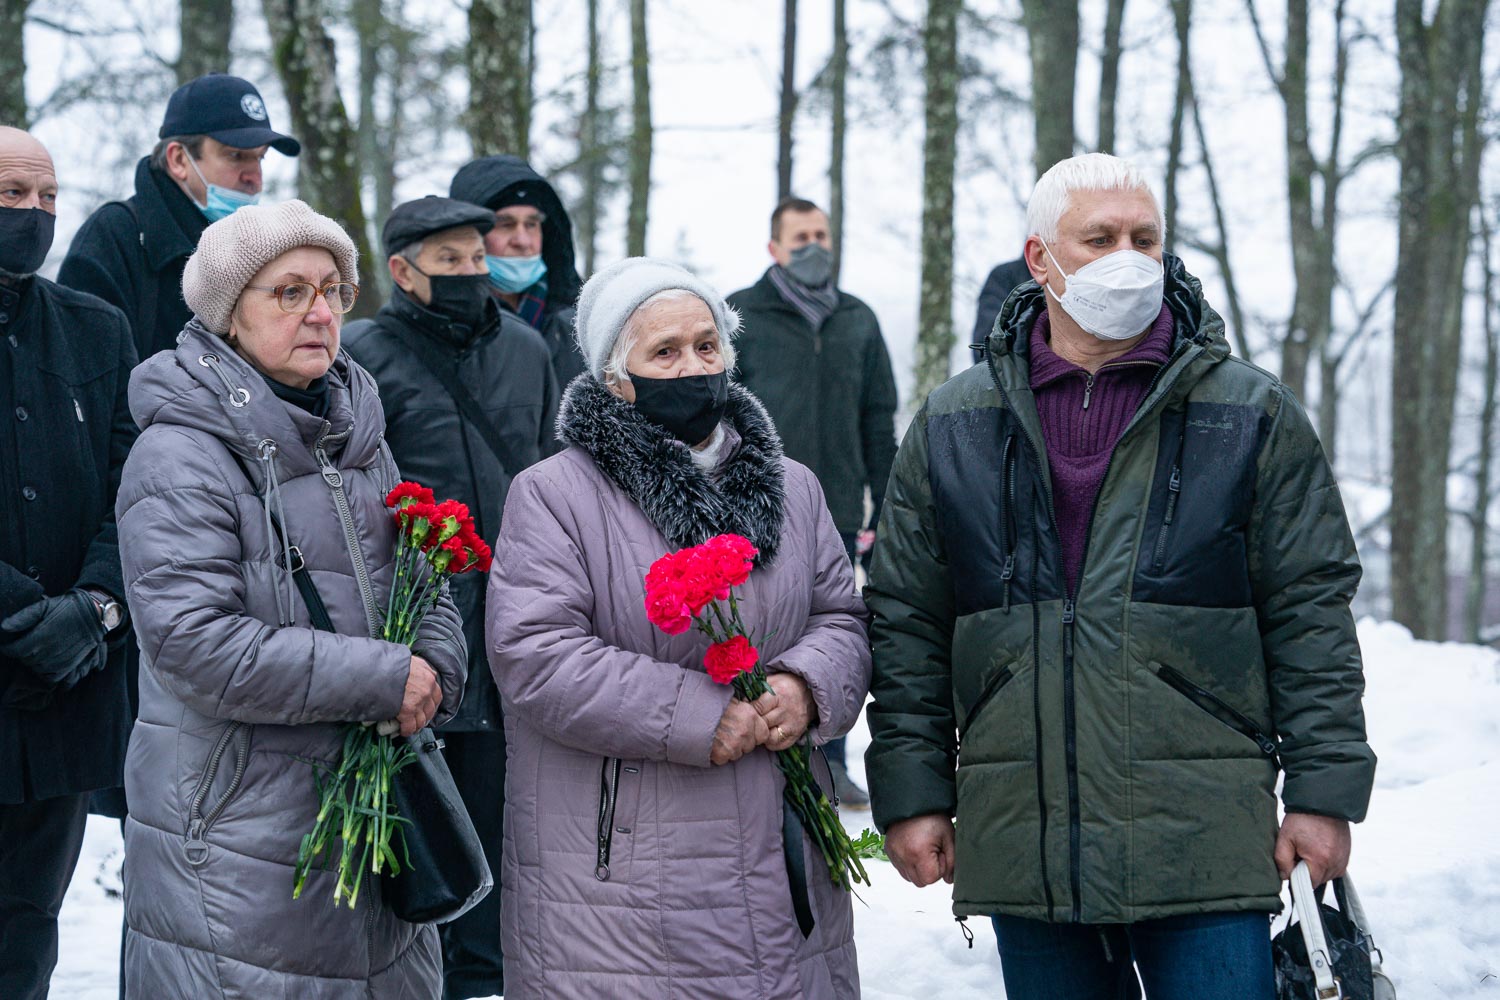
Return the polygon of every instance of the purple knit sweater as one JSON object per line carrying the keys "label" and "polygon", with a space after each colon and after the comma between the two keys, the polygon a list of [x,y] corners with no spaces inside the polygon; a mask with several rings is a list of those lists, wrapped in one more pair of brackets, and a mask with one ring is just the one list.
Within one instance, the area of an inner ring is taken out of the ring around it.
{"label": "purple knit sweater", "polygon": [[1165,304],[1147,335],[1128,352],[1099,369],[1091,378],[1085,369],[1058,356],[1050,347],[1050,319],[1045,309],[1030,330],[1030,381],[1039,415],[1053,484],[1054,504],[1069,593],[1076,592],[1091,514],[1114,447],[1140,405],[1155,374],[1170,356],[1174,320]]}

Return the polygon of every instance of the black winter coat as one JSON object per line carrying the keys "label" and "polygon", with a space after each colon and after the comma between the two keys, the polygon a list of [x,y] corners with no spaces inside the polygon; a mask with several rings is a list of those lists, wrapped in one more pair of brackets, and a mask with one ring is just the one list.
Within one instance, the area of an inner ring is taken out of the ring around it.
{"label": "black winter coat", "polygon": [[208,221],[171,178],[152,168],[147,157],[136,165],[136,194],[125,201],[108,202],[93,213],[80,228],[59,271],[59,283],[94,295],[120,308],[130,321],[137,356],[143,360],[160,351],[175,348],[177,337],[192,316],[181,292],[183,269]]}
{"label": "black winter coat", "polygon": [[[123,601],[124,591],[113,509],[124,461],[137,432],[126,402],[129,375],[137,360],[126,319],[118,310],[97,299],[34,276],[17,287],[0,286],[0,464],[0,619],[41,599],[84,586],[104,591]],[[107,667],[88,676],[39,711],[0,710],[0,803],[14,803],[119,786],[130,720],[123,647],[134,639],[123,630],[114,636]],[[25,666],[0,655],[0,695]]]}
{"label": "black winter coat", "polygon": [[729,295],[729,303],[740,312],[744,327],[736,342],[738,379],[762,401],[781,435],[786,456],[809,466],[818,478],[839,532],[849,534],[864,527],[864,490],[869,488],[875,505],[870,524],[877,520],[896,449],[894,422],[897,396],[889,355],[874,313],[860,299],[840,291],[837,310],[816,331],[778,292],[766,274],[754,285]]}
{"label": "black winter coat", "polygon": [[[519,471],[558,450],[554,430],[559,394],[543,339],[526,323],[495,307],[486,326],[476,334],[466,327],[449,322],[398,290],[375,318],[350,324],[343,333],[344,348],[376,379],[386,420],[386,439],[403,478],[417,481],[432,489],[439,499],[453,498],[469,505],[482,538],[495,542],[511,481]],[[459,714],[443,728],[450,730],[499,732],[501,715],[497,692],[486,661],[483,624],[486,574],[470,573],[455,577],[449,588],[463,621],[470,659],[464,699]],[[487,415],[505,443],[511,462],[503,465],[487,445],[484,436],[462,417],[455,400],[419,357],[418,348],[445,368],[456,368],[458,380]]]}
{"label": "black winter coat", "polygon": [[1024,259],[1019,258],[996,265],[988,275],[978,297],[976,308],[976,318],[970,343],[978,354],[978,345],[983,345],[990,334],[1000,313],[1003,304],[1013,290],[1032,279]]}

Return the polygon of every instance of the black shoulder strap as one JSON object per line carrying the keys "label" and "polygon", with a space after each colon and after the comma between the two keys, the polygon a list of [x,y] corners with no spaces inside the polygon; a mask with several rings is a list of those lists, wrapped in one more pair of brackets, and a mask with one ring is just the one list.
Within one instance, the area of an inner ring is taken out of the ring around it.
{"label": "black shoulder strap", "polygon": [[511,452],[501,435],[480,406],[461,384],[457,364],[450,359],[442,359],[437,356],[436,345],[421,334],[402,337],[403,342],[409,344],[417,357],[453,400],[462,416],[479,434],[504,471],[513,475],[523,466]]}
{"label": "black shoulder strap", "polygon": [[[320,594],[306,567],[301,551],[296,545],[290,545],[289,550],[292,562],[291,569],[293,580],[308,610],[313,628],[329,632],[336,631]],[[288,551],[285,529],[274,511],[268,511],[276,538],[276,548],[282,552]],[[255,481],[240,456],[231,450],[230,454],[245,474],[248,481],[254,486]],[[257,489],[256,494],[263,506],[266,502],[264,494]],[[279,561],[285,557],[279,554],[272,556]]]}

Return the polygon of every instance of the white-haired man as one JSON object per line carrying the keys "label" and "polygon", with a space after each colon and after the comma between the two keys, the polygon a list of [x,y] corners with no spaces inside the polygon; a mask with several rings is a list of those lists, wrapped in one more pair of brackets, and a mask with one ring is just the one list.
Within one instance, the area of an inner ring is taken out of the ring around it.
{"label": "white-haired man", "polygon": [[[1058,163],[1039,180],[1029,206],[1025,259],[1038,287],[1009,298],[979,364],[933,392],[902,442],[887,495],[868,589],[875,660],[867,763],[875,817],[899,872],[918,885],[953,882],[955,914],[993,918],[1009,997],[1066,1000],[1132,995],[1137,971],[1151,1000],[1270,997],[1273,991],[1266,914],[1279,908],[1279,885],[1297,859],[1308,861],[1315,883],[1342,873],[1349,857],[1349,824],[1364,817],[1376,761],[1364,737],[1361,658],[1348,605],[1361,573],[1335,481],[1300,403],[1274,378],[1230,356],[1222,323],[1180,261],[1162,250],[1162,212],[1140,172],[1123,160],[1093,153]],[[1285,774],[1279,832],[1275,792],[1278,766]]]}

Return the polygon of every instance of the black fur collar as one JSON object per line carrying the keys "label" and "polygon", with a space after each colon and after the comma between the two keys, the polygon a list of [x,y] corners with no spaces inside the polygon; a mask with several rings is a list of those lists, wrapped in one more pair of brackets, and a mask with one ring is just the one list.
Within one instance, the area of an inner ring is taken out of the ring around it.
{"label": "black fur collar", "polygon": [[769,563],[775,556],[785,516],[785,493],[781,443],[763,406],[747,389],[731,383],[726,418],[742,439],[734,454],[711,475],[693,463],[688,447],[619,398],[588,372],[575,378],[565,392],[558,420],[559,438],[588,452],[605,475],[629,496],[675,547],[696,545],[719,533],[735,533],[750,539],[761,551],[759,563]]}

